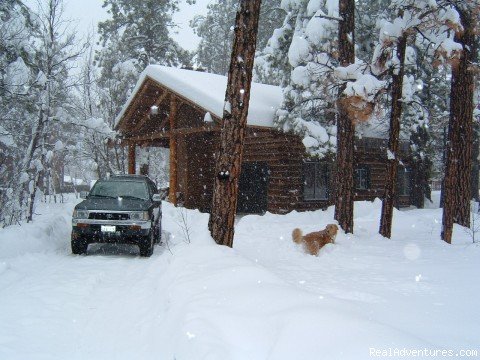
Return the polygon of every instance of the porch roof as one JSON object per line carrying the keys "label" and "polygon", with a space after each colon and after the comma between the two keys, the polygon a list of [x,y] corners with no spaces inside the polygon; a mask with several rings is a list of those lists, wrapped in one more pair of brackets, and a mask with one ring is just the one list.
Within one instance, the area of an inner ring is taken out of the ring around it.
{"label": "porch roof", "polygon": [[[149,79],[153,80],[163,87],[190,101],[206,112],[210,112],[213,117],[221,119],[223,115],[224,101],[228,77],[204,72],[169,67],[157,65],[149,65],[141,74],[138,81],[129,98],[118,115],[115,122],[116,129],[119,125],[133,101],[140,91],[144,83]],[[282,101],[282,90],[280,87],[256,83],[252,83],[249,109],[247,123],[252,126],[272,127],[275,114]]]}

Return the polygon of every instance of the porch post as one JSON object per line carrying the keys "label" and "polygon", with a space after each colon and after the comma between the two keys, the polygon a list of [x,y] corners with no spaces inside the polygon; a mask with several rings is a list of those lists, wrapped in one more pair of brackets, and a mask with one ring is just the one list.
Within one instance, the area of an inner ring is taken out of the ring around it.
{"label": "porch post", "polygon": [[170,102],[169,120],[170,130],[170,137],[169,141],[170,155],[169,162],[170,160],[170,170],[169,193],[169,200],[175,207],[177,204],[177,142],[173,132],[175,128],[175,120],[177,109],[177,104],[175,96],[171,95]]}
{"label": "porch post", "polygon": [[135,174],[136,164],[136,160],[135,155],[136,151],[136,147],[135,143],[130,143],[128,147],[128,174]]}

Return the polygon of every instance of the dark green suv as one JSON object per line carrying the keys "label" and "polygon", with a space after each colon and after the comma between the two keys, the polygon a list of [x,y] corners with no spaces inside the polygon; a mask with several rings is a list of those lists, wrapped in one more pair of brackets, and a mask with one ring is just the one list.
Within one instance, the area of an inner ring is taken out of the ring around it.
{"label": "dark green suv", "polygon": [[98,180],[89,192],[81,195],[85,199],[75,207],[72,220],[72,226],[71,245],[73,254],[85,254],[90,243],[121,243],[139,245],[140,255],[148,257],[153,253],[154,244],[161,242],[161,219],[162,215],[161,206],[162,197],[158,193],[155,183],[146,176],[132,175],[122,175]]}

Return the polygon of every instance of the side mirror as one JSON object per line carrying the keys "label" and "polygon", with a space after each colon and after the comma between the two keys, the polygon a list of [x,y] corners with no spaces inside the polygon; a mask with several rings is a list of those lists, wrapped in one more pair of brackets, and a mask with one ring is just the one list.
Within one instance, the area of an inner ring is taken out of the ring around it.
{"label": "side mirror", "polygon": [[88,195],[88,192],[86,191],[81,191],[80,194],[80,198],[82,199],[86,199]]}
{"label": "side mirror", "polygon": [[162,196],[159,194],[153,194],[152,199],[153,202],[161,202],[162,200]]}

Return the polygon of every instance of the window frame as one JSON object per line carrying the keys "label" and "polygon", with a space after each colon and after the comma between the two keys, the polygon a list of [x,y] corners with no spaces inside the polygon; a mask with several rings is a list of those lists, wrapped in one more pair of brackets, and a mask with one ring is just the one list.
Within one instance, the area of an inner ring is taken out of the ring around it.
{"label": "window frame", "polygon": [[410,196],[412,191],[412,169],[409,167],[401,165],[397,167],[397,192],[398,196]]}
{"label": "window frame", "polygon": [[[331,164],[327,162],[323,161],[317,161],[305,160],[302,165],[303,177],[303,201],[326,201],[330,199],[330,195],[331,191],[330,186]],[[313,185],[313,197],[309,196],[307,197],[305,189],[307,184],[307,167],[314,165],[314,169],[313,174],[314,174]],[[322,174],[325,178],[325,195],[321,197],[315,193],[317,188],[315,185],[317,182],[317,177],[321,168],[319,167],[323,168],[324,173]]]}
{"label": "window frame", "polygon": [[[356,190],[370,190],[371,188],[371,173],[370,166],[361,164],[357,166],[354,171],[354,185]],[[365,177],[365,187],[361,187],[357,185],[361,185],[361,180],[359,176],[359,171],[364,171]]]}

